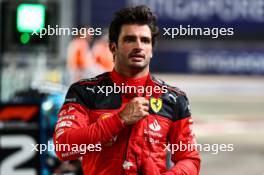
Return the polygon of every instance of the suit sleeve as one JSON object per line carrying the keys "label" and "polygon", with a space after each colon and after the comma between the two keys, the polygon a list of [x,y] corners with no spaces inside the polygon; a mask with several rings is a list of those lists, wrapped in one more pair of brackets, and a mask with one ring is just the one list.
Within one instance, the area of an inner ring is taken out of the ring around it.
{"label": "suit sleeve", "polygon": [[80,86],[72,85],[69,90],[66,96],[64,104],[60,110],[57,123],[55,129],[53,138],[55,146],[55,151],[59,159],[64,160],[71,160],[79,158],[81,155],[81,146],[91,144],[100,144],[108,141],[121,130],[125,127],[124,126],[119,117],[118,114],[114,113],[110,116],[104,119],[99,119],[93,123],[90,122],[89,111],[84,102],[84,98],[81,91]]}
{"label": "suit sleeve", "polygon": [[[195,146],[196,142],[195,137],[192,130],[192,119],[189,107],[189,103],[187,97],[185,95],[179,96],[178,95],[177,102],[177,120],[172,123],[169,134],[169,138],[168,138],[171,145],[172,161],[174,165],[169,171],[164,174],[166,175],[198,175],[200,170],[200,161],[201,161],[199,153],[196,148]],[[179,150],[179,146],[183,146],[181,150]]]}

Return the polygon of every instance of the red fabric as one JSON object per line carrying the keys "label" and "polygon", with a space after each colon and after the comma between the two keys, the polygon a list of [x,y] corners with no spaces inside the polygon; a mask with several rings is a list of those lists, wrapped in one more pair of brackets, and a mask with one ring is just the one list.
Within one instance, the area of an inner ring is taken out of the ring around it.
{"label": "red fabric", "polygon": [[[71,116],[69,115],[75,116],[75,120],[70,120],[73,124],[69,127],[63,127],[64,133],[60,137],[56,138],[54,143],[59,143],[68,144],[71,146],[74,144],[82,145],[80,144],[92,144],[103,143],[108,141],[117,133],[125,127],[116,113],[104,119],[100,119],[96,122],[91,123],[88,116],[89,110],[80,105],[76,104],[67,104],[62,107],[61,111],[65,110],[68,112],[65,114],[59,114],[59,116]],[[72,159],[77,159],[81,154],[75,154],[72,156],[66,158],[62,157],[62,154],[69,151],[57,151],[58,157],[63,160]],[[69,119],[58,121],[57,125],[65,121],[69,121]],[[55,129],[55,133],[63,128],[59,128]],[[74,108],[74,109],[69,111],[69,108]]]}
{"label": "red fabric", "polygon": [[146,159],[142,161],[142,168],[141,170],[142,174],[147,175],[160,175],[159,169],[157,167],[153,161],[150,157],[147,157]]}
{"label": "red fabric", "polygon": [[[172,143],[177,145],[180,141],[184,143],[193,142],[194,138],[190,129],[190,116],[174,122],[169,119],[156,114],[152,114],[139,121],[135,124],[131,126],[124,126],[119,117],[118,113],[133,96],[128,96],[124,93],[122,97],[123,105],[118,109],[107,109],[99,110],[89,109],[83,105],[74,102],[65,104],[61,109],[59,115],[59,120],[56,127],[54,137],[54,143],[59,144],[75,144],[79,145],[84,144],[101,144],[101,151],[88,151],[84,154],[66,151],[56,151],[56,153],[61,160],[70,160],[82,157],[82,164],[84,175],[119,175],[123,174],[134,175],[138,174],[147,175],[156,175],[160,174],[173,175],[198,175],[200,167],[200,158],[199,153],[195,150],[193,151],[177,152],[172,155],[172,160],[175,165],[169,170],[166,169],[166,153],[164,144]],[[155,86],[155,82],[152,81],[150,75],[137,79],[129,79],[119,75],[116,71],[112,71],[110,77],[117,84],[128,82],[126,84],[138,86],[144,85]],[[155,132],[148,128],[155,123],[160,126],[160,130]],[[128,164],[127,168],[122,167],[125,160],[132,164]],[[83,86],[87,85],[83,82],[80,82]],[[155,96],[161,95],[153,92]]]}
{"label": "red fabric", "polygon": [[[194,175],[199,173],[200,167],[200,159],[199,155],[196,150],[194,146],[188,150],[184,151],[178,151],[173,154],[172,155],[172,161],[176,163],[176,165],[170,170],[176,175],[190,175],[188,174]],[[189,117],[184,119],[177,121],[172,124],[171,129],[169,135],[169,140],[170,140],[172,144],[182,145],[186,145],[188,146],[193,144],[193,146],[196,142],[191,129],[190,126],[192,124],[192,120],[191,117]]]}

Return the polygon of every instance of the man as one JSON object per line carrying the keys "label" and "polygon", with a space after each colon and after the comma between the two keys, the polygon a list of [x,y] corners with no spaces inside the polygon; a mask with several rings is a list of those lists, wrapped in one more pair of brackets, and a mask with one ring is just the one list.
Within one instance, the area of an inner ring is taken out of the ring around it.
{"label": "man", "polygon": [[[190,128],[192,123],[191,116],[188,106],[188,101],[184,93],[178,89],[170,86],[150,75],[149,70],[149,65],[152,55],[152,50],[158,31],[155,23],[156,19],[150,10],[145,6],[138,6],[124,9],[116,13],[110,25],[109,33],[110,49],[113,54],[114,60],[114,71],[100,75],[95,78],[80,81],[72,85],[67,94],[65,102],[59,114],[59,120],[56,127],[53,141],[57,144],[79,145],[86,144],[90,148],[95,148],[82,153],[83,150],[56,150],[59,159],[66,160],[76,159],[82,156],[82,164],[84,175],[119,175],[123,174],[136,175],[195,175],[199,174],[200,164],[200,156],[196,149],[179,150],[175,150],[176,146],[194,144],[194,137]],[[166,168],[166,154],[168,150],[172,151],[171,159],[174,165],[170,168]]]}

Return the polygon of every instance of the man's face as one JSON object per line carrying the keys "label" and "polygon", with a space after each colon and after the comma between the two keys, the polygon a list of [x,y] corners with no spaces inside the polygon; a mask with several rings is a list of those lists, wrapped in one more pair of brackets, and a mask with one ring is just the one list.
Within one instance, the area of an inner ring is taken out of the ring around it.
{"label": "man's face", "polygon": [[121,27],[121,29],[118,40],[118,45],[114,44],[111,45],[111,49],[113,53],[115,60],[115,67],[119,69],[120,70],[125,71],[131,69],[144,70],[149,68],[150,58],[151,60],[152,54],[152,40],[151,31],[148,25],[130,24],[126,24]]}

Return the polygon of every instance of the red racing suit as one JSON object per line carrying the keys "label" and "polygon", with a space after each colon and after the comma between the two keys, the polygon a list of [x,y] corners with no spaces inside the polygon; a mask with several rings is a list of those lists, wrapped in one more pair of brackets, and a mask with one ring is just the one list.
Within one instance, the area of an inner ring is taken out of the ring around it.
{"label": "red racing suit", "polygon": [[[111,72],[102,74],[94,78],[83,80],[73,84],[69,89],[65,99],[65,102],[60,111],[58,120],[54,134],[54,142],[56,146],[56,154],[62,160],[71,160],[81,158],[84,175],[158,175],[162,174],[169,175],[198,175],[200,168],[200,156],[197,150],[193,147],[186,149],[187,146],[195,144],[195,139],[191,129],[192,121],[187,98],[185,93],[174,87],[169,86],[162,81],[149,74],[148,76],[136,79],[124,77],[114,70]],[[145,96],[150,102],[149,115],[139,121],[133,125],[126,126],[119,117],[119,113],[130,100],[137,96]],[[70,149],[57,149],[62,145],[68,145]],[[170,150],[171,156],[171,160],[167,161],[166,156]],[[130,91],[125,87],[135,87],[136,91]],[[169,168],[166,165],[172,161],[173,166]]]}

